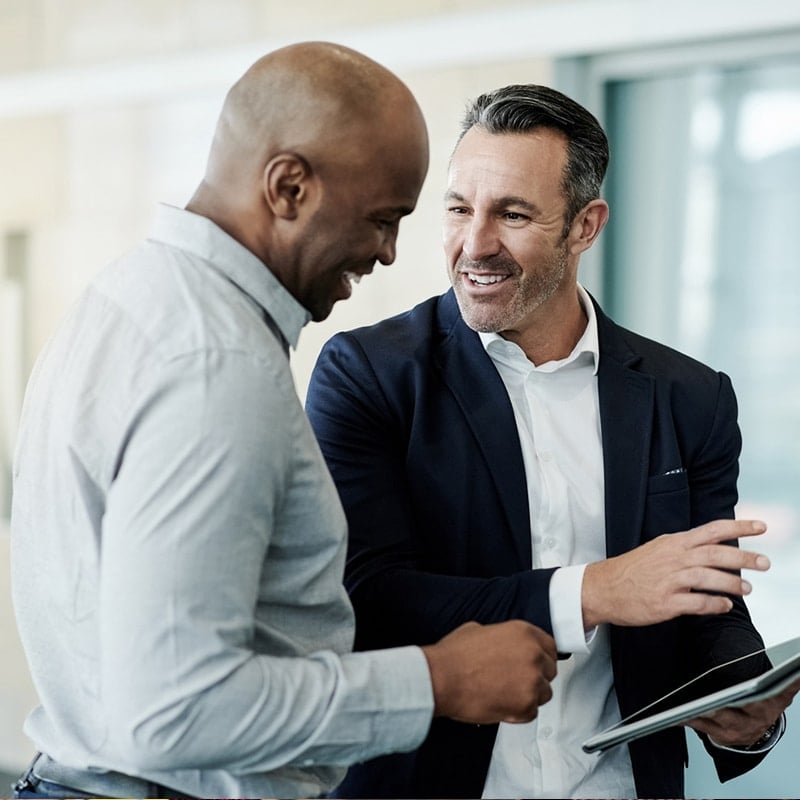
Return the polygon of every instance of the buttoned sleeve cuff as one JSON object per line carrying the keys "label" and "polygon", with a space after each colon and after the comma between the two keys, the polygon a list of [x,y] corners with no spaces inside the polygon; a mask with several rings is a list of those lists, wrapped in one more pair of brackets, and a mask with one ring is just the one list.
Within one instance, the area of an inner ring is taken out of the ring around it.
{"label": "buttoned sleeve cuff", "polygon": [[427,735],[434,710],[434,696],[427,659],[420,647],[405,647],[386,650],[373,651],[368,654],[373,662],[371,670],[375,678],[377,693],[372,728],[372,737],[377,750],[381,752],[409,751],[420,745]]}
{"label": "buttoned sleeve cuff", "polygon": [[338,708],[319,732],[315,742],[298,761],[303,767],[315,764],[346,764],[369,759],[386,753],[410,751],[419,746],[427,734],[434,711],[434,697],[427,660],[419,647],[410,646],[376,651],[350,653],[341,657],[343,690]]}
{"label": "buttoned sleeve cuff", "polygon": [[549,594],[551,621],[554,639],[559,653],[588,653],[590,644],[596,632],[596,627],[588,631],[584,630],[581,598],[582,582],[586,564],[563,566],[553,573],[549,587]]}

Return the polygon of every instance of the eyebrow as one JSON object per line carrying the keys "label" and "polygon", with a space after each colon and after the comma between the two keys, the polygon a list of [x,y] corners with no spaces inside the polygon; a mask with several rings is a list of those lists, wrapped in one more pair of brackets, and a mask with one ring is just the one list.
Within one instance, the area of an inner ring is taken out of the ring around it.
{"label": "eyebrow", "polygon": [[[538,207],[534,204],[522,197],[513,195],[508,195],[496,199],[491,204],[496,208],[505,208],[510,206],[514,206],[523,209],[532,213],[539,213]],[[459,193],[453,190],[448,190],[444,197],[445,201],[455,201],[467,203],[466,199]]]}

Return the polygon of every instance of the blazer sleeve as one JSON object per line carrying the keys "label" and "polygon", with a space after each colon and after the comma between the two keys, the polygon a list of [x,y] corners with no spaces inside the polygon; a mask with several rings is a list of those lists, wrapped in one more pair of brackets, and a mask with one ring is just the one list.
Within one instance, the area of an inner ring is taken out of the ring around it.
{"label": "blazer sleeve", "polygon": [[[380,379],[358,338],[350,334],[338,334],[325,345],[312,374],[305,407],[343,503],[349,524],[349,545],[345,581],[355,607],[357,622],[356,645],[359,649],[434,642],[468,620],[487,624],[520,617],[551,631],[548,590],[552,570],[528,570],[508,556],[500,568],[488,563],[484,574],[469,563],[470,531],[484,524],[452,497],[463,495],[465,487],[448,485],[453,476],[449,466],[469,461],[470,455],[458,455],[463,442],[454,442],[452,464],[431,445],[428,458],[409,454],[409,439],[424,440],[424,426],[450,434],[448,420],[420,420],[418,406],[401,398],[412,380],[401,365],[381,363]],[[452,514],[440,505],[436,497],[451,503]],[[486,526],[497,521],[483,508],[475,513],[487,513]]]}
{"label": "blazer sleeve", "polygon": [[[696,447],[688,470],[691,510],[691,523],[693,527],[715,519],[734,517],[734,509],[737,499],[738,460],[741,448],[741,437],[737,421],[737,403],[730,380],[725,374],[719,373],[718,391],[712,420],[706,436]],[[716,616],[686,617],[683,621],[689,641],[688,647],[697,655],[698,671],[763,648],[763,641],[753,624],[744,601],[741,597],[732,597],[734,605],[728,614]],[[760,763],[767,753],[739,753],[714,747],[705,736],[701,735],[705,748],[713,758],[719,778],[723,781],[736,777]],[[762,660],[747,660],[738,680],[745,680],[765,670],[769,665],[766,655]]]}

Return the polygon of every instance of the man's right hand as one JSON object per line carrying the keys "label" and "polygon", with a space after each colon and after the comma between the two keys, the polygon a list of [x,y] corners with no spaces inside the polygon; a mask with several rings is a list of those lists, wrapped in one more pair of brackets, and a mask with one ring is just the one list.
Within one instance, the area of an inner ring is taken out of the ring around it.
{"label": "man's right hand", "polygon": [[587,629],[603,623],[641,626],[665,621],[684,614],[725,614],[733,607],[730,598],[723,595],[747,595],[751,589],[750,584],[739,576],[738,571],[744,569],[763,571],[771,566],[766,556],[734,547],[723,543],[740,537],[760,535],[767,529],[763,522],[747,520],[717,520],[686,531],[662,535],[624,554],[587,565],[583,578],[582,597],[584,625]]}
{"label": "man's right hand", "polygon": [[552,695],[550,681],[555,677],[557,655],[554,639],[539,628],[519,619],[485,626],[471,621],[461,626],[435,644],[422,648],[429,665],[434,695],[436,716],[444,716],[464,722],[488,724],[501,721],[518,723],[530,721],[536,716],[539,706],[548,701]]}

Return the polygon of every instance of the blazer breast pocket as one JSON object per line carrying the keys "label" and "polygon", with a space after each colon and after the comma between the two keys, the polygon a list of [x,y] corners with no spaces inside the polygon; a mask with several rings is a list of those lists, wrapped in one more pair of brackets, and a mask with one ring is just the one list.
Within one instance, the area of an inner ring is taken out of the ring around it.
{"label": "blazer breast pocket", "polygon": [[690,525],[690,502],[688,476],[684,469],[676,469],[660,474],[650,476],[648,480],[643,529],[644,539],[650,539],[664,533],[670,533],[688,529]]}

